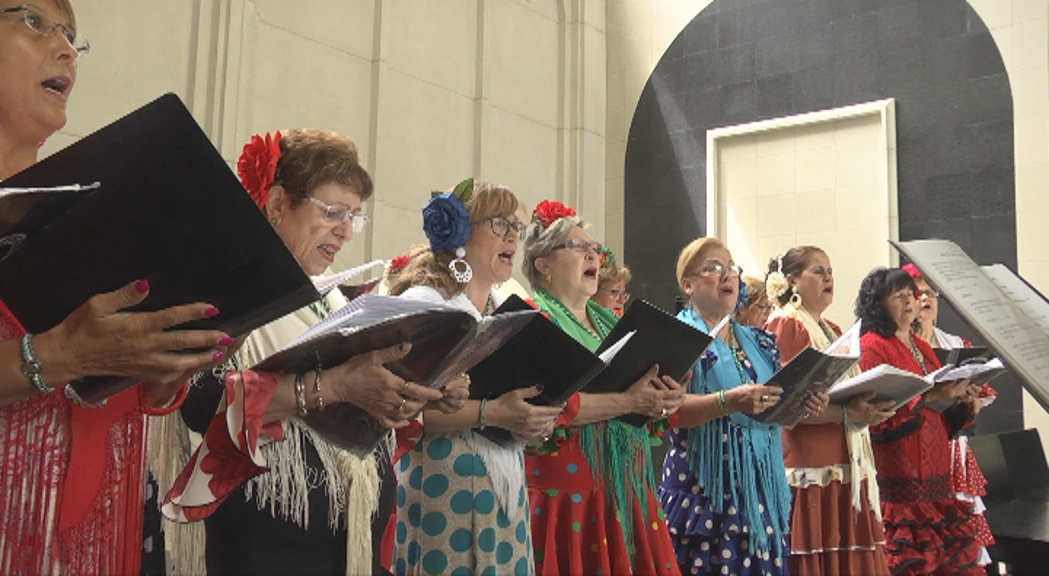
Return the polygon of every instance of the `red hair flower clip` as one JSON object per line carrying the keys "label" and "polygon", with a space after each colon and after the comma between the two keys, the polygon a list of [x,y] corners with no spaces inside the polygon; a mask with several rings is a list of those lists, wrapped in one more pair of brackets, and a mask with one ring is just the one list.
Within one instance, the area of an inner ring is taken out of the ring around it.
{"label": "red hair flower clip", "polygon": [[559,219],[567,217],[573,217],[577,215],[576,211],[560,202],[544,200],[537,205],[533,212],[531,222],[542,225],[543,228],[547,228]]}
{"label": "red hair flower clip", "polygon": [[274,182],[277,165],[281,156],[281,150],[279,145],[282,134],[278,131],[272,134],[266,133],[264,137],[259,135],[253,135],[250,141],[244,145],[242,153],[237,163],[237,170],[242,184],[256,204],[261,208],[267,204],[270,188]]}
{"label": "red hair flower clip", "polygon": [[398,273],[406,268],[410,261],[410,257],[406,254],[402,254],[395,257],[390,261],[389,270],[390,273]]}

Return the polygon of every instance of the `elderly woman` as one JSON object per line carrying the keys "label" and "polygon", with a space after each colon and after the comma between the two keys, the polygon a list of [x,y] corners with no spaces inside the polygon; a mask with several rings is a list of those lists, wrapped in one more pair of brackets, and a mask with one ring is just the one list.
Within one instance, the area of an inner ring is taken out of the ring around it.
{"label": "elderly woman", "polygon": [[772,336],[760,329],[730,321],[718,333],[710,332],[740,304],[740,271],[725,244],[714,238],[698,238],[686,246],[679,255],[676,270],[679,286],[687,299],[687,306],[677,318],[716,337],[694,369],[687,396],[678,413],[679,420],[670,432],[671,446],[666,455],[660,493],[682,574],[786,574],[788,517],[790,512],[790,494],[785,478],[779,427],[766,425],[745,415],[760,413],[779,401],[779,387],[762,385],[778,370],[779,353]]}
{"label": "elderly woman", "polygon": [[760,278],[751,276],[743,276],[742,281],[746,289],[744,293],[747,297],[741,300],[734,319],[740,324],[748,326],[763,327],[768,319],[773,307],[766,293],[764,280]]}
{"label": "elderly woman", "polygon": [[[463,410],[450,414],[437,410],[424,410],[424,431],[420,440],[402,456],[397,466],[398,482],[397,542],[394,570],[397,574],[499,573],[532,574],[534,569],[529,512],[524,470],[524,443],[538,441],[550,435],[561,407],[534,406],[525,400],[540,393],[536,387],[508,392],[491,400],[468,400]],[[439,210],[439,204],[448,205],[457,216],[455,229],[469,232],[456,235],[452,229],[438,229],[428,217],[423,224],[431,246],[413,250],[406,268],[390,274],[390,293],[409,298],[448,303],[468,311],[479,319],[494,312],[498,302],[492,286],[510,279],[520,234],[526,226],[517,219],[521,203],[507,187],[469,180],[452,192],[437,196],[424,209],[424,216]],[[472,431],[489,425],[510,431],[521,443],[503,447]]]}
{"label": "elderly woman", "polygon": [[[877,471],[886,539],[885,548],[890,569],[895,574],[984,574],[984,569],[978,565],[979,547],[975,540],[970,510],[954,499],[950,486],[950,460],[949,439],[972,418],[972,402],[957,403],[942,412],[929,406],[949,402],[964,395],[970,381],[960,380],[937,385],[897,410],[895,415],[870,429]],[[884,363],[922,376],[941,367],[929,344],[912,336],[911,326],[918,313],[915,282],[904,270],[879,268],[869,273],[862,282],[854,311],[861,322],[861,368],[866,371]]]}
{"label": "elderly woman", "polygon": [[[172,491],[165,513],[180,521],[205,518],[207,570],[212,573],[360,573],[374,570],[370,521],[378,506],[378,466],[389,465],[389,453],[361,459],[332,445],[302,423],[299,417],[327,403],[354,402],[389,428],[401,427],[429,401],[441,400],[442,393],[401,380],[382,366],[408,352],[395,347],[358,356],[339,366],[319,368],[303,379],[299,375],[259,373],[245,370],[282,347],[346,302],[336,289],[317,302],[253,331],[224,373],[207,374],[195,384],[181,411],[190,429],[204,433],[204,444]],[[292,130],[286,135],[255,137],[246,145],[238,165],[243,184],[308,274],[320,275],[366,220],[360,206],[372,193],[372,180],[359,162],[355,145],[342,135],[318,130]],[[260,437],[284,440],[255,447],[241,439]],[[209,490],[195,489],[191,477],[200,479]],[[310,382],[297,392],[297,378]]]}
{"label": "elderly woman", "polygon": [[[793,573],[819,575],[842,574],[889,574],[883,547],[885,539],[881,520],[873,457],[868,426],[878,424],[893,415],[893,402],[871,403],[872,393],[856,397],[846,404],[831,404],[829,410],[805,419],[792,429],[783,431],[783,443],[788,482],[793,492],[790,569]],[[842,329],[822,316],[834,300],[833,270],[827,253],[815,246],[796,246],[770,261],[766,283],[770,299],[778,306],[765,328],[776,336],[784,365],[806,348],[825,349],[842,334]]]}
{"label": "elderly woman", "polygon": [[630,269],[624,265],[618,264],[614,253],[606,246],[601,253],[598,283],[598,290],[591,299],[598,304],[614,312],[619,316],[623,315],[625,305],[630,297],[627,287],[632,277]]}
{"label": "elderly woman", "polygon": [[[221,361],[234,341],[218,331],[173,330],[169,327],[220,313],[208,303],[198,303],[150,313],[122,312],[147,298],[150,288],[148,280],[132,282],[118,290],[91,298],[54,328],[39,334],[28,334],[0,302],[0,437],[3,442],[0,481],[0,565],[5,573],[42,574],[76,570],[94,573],[137,573],[141,565],[145,421],[144,414],[162,414],[176,409],[184,396],[186,376]],[[76,81],[79,57],[89,46],[78,36],[74,11],[69,0],[41,0],[34,4],[2,0],[0,4],[0,161],[0,179],[12,175],[36,163],[40,143],[66,124],[66,104]],[[70,400],[65,383],[83,377],[115,374],[139,378],[148,383],[112,396],[103,407],[87,408]]]}
{"label": "elderly woman", "polygon": [[[648,426],[636,427],[620,421],[616,417],[637,412],[661,421],[676,410],[683,398],[683,386],[667,376],[657,378],[658,366],[654,366],[624,393],[573,395],[551,439],[526,459],[526,464],[537,572],[543,574],[676,574],[678,570],[656,497]],[[617,321],[619,317],[590,299],[597,291],[600,245],[592,240],[574,210],[556,202],[544,201],[537,206],[525,237],[523,271],[534,291],[535,304],[559,327],[588,349],[595,350]]]}
{"label": "elderly woman", "polygon": [[[981,548],[979,565],[987,565],[991,561],[987,548],[993,545],[995,541],[983,513],[984,507],[981,497],[986,495],[986,480],[964,434],[950,440],[952,491],[962,506],[969,507],[976,530],[976,538]],[[945,349],[971,347],[971,342],[959,336],[945,332],[936,325],[938,315],[939,293],[932,288],[919,270],[911,263],[901,268],[913,277],[919,293],[918,302],[920,306],[917,318],[912,326],[912,332],[935,349],[940,348]],[[993,402],[997,393],[990,385],[985,383],[981,386],[972,386],[967,391],[967,398],[979,398],[971,404],[976,412]]]}

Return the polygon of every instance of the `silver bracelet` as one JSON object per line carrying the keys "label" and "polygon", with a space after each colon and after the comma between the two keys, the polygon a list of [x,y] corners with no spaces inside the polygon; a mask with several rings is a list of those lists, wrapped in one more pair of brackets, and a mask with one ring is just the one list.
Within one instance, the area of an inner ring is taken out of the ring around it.
{"label": "silver bracelet", "polygon": [[23,362],[21,365],[21,372],[32,384],[39,391],[44,394],[49,394],[53,392],[54,388],[46,384],[42,379],[41,374],[43,367],[36,357],[32,344],[33,334],[28,333],[23,335],[20,341],[21,355]]}
{"label": "silver bracelet", "polygon": [[479,417],[479,430],[484,430],[486,427],[486,408],[487,398],[482,398],[480,402]]}

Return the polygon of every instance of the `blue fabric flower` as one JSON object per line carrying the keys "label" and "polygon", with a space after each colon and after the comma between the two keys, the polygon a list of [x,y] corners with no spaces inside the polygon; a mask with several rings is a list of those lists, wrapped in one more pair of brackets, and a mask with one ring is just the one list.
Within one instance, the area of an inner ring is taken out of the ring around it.
{"label": "blue fabric flower", "polygon": [[434,195],[423,208],[423,228],[433,251],[444,251],[453,250],[464,245],[471,236],[470,217],[463,202],[452,191]]}
{"label": "blue fabric flower", "polygon": [[739,288],[737,301],[734,310],[734,314],[738,313],[746,304],[749,298],[749,291],[747,286],[742,277],[743,276],[739,276]]}

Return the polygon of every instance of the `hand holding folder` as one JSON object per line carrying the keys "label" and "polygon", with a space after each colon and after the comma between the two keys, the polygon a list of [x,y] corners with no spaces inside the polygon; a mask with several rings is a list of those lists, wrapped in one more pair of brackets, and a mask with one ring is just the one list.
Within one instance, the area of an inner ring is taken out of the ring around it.
{"label": "hand holding folder", "polygon": [[[333,313],[281,350],[254,366],[252,370],[303,373],[340,365],[356,356],[405,342],[411,344],[411,351],[402,358],[386,364],[387,369],[405,380],[433,388],[440,388],[452,379],[471,370],[474,366],[511,341],[540,314],[531,310],[491,316],[478,321],[466,311],[447,304],[371,294],[364,294]],[[387,432],[374,416],[355,404],[340,403],[327,405],[304,416],[303,420],[332,443],[359,454],[368,454]]]}
{"label": "hand holding folder", "polygon": [[[29,333],[40,334],[58,325],[89,299],[144,278],[150,282],[148,296],[130,311],[155,311],[197,302],[209,304],[220,311],[173,328],[215,330],[235,337],[318,299],[319,294],[223,159],[176,96],[166,95],[4,181],[3,187],[41,188],[98,184],[97,189],[26,194],[0,199],[0,243],[15,247],[0,255],[0,298]],[[144,373],[137,378],[88,378],[71,384],[85,401],[95,402],[141,380]]]}

